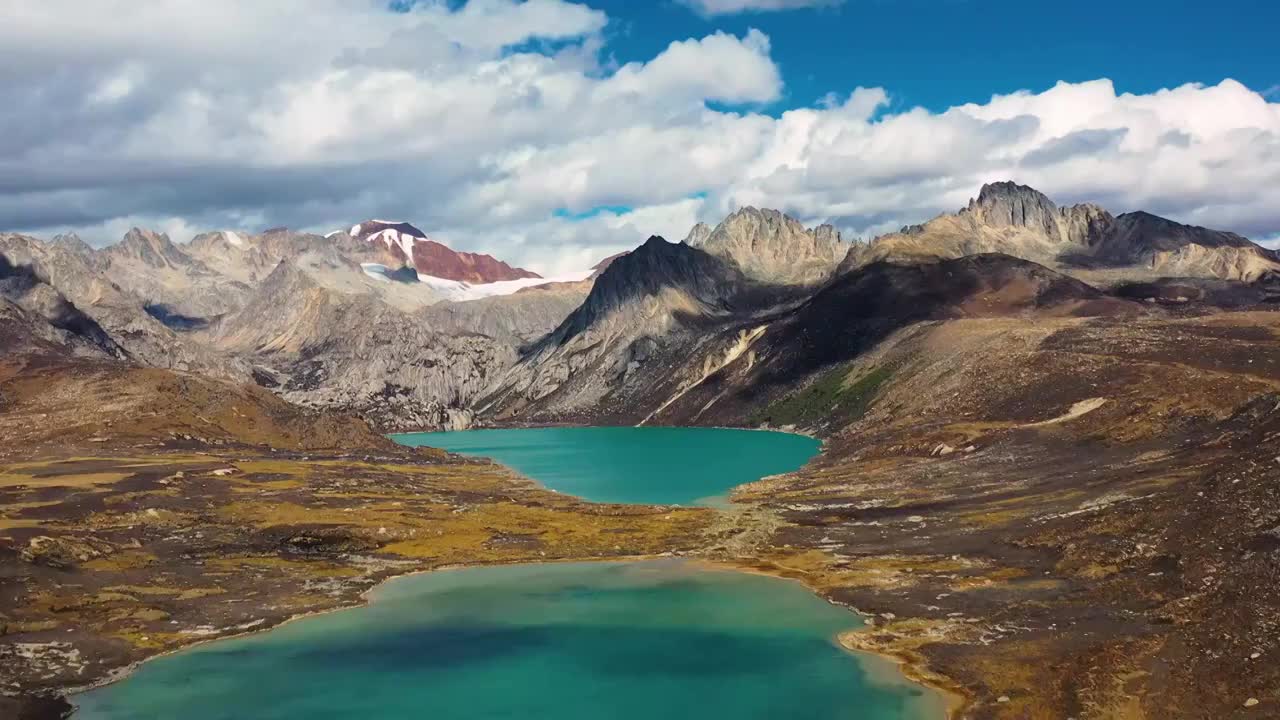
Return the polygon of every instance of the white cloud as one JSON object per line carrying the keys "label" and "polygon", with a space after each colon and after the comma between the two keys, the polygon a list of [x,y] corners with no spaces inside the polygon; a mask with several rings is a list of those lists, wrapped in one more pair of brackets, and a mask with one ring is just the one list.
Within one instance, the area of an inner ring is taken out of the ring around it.
{"label": "white cloud", "polygon": [[549,274],[576,269],[656,233],[679,239],[695,220],[714,221],[739,204],[777,207],[812,222],[831,221],[854,234],[875,234],[961,207],[984,181],[1015,178],[1064,201],[1096,200],[1116,211],[1142,209],[1260,237],[1280,233],[1280,105],[1235,82],[1184,86],[1142,95],[1120,93],[1105,79],[1000,96],[938,112],[893,106],[889,89],[859,88],[774,117],[753,109],[783,96],[783,80],[763,32],[678,39],[647,61],[609,66],[603,13],[565,0],[475,0],[456,11],[442,1],[419,3],[407,14],[389,13],[382,2],[330,0],[123,2],[73,3],[68,0],[14,1],[0,30],[0,91],[19,112],[0,114],[0,227],[49,233],[70,228],[101,244],[132,224],[172,228],[177,240],[199,229],[257,229],[277,225],[327,231],[370,217],[403,217],[460,248],[485,251]]}
{"label": "white cloud", "polygon": [[842,5],[845,0],[677,0],[682,4],[705,16],[712,16],[750,12],[768,12],[820,7],[829,7]]}
{"label": "white cloud", "polygon": [[932,114],[919,108],[873,118],[865,108],[879,106],[856,93],[846,103],[827,109],[790,111],[778,121],[772,142],[745,177],[722,193],[722,208],[744,203],[780,205],[807,218],[830,218],[859,233],[881,232],[962,206],[983,182],[1010,178],[1032,185],[1063,201],[1095,200],[1117,211],[1147,209],[1188,221],[1256,234],[1280,229],[1280,189],[1280,107],[1230,79],[1215,86],[1187,85],[1146,95],[1118,94],[1109,80],[1073,84],[1063,83],[1041,93],[1021,92]]}
{"label": "white cloud", "polygon": [[742,39],[719,32],[699,40],[692,39],[673,43],[660,55],[646,64],[632,63],[621,68],[603,85],[604,95],[612,97],[619,95],[653,95],[676,99],[738,103],[762,103],[777,99],[782,87],[782,81],[777,67],[769,57],[770,45],[769,38],[758,30],[752,29]]}

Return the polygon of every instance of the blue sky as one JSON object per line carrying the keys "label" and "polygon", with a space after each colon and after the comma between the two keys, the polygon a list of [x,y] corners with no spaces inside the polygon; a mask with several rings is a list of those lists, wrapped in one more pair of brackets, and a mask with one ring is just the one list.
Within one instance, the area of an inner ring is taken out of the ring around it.
{"label": "blue sky", "polygon": [[1040,189],[1060,203],[1095,201],[1115,212],[1143,210],[1260,239],[1280,238],[1280,91],[1277,4],[1236,0],[1147,2],[938,0],[405,0],[397,12],[388,0],[95,0],[10,0],[0,12],[0,96],[23,112],[0,114],[0,228],[45,236],[73,230],[95,245],[117,241],[132,225],[157,229],[181,242],[205,230],[257,231],[277,225],[326,233],[371,218],[406,219],[452,247],[489,253],[545,274],[578,270],[656,234],[679,240],[695,222],[715,223],[743,204],[780,209],[809,224],[832,222],[848,237],[868,238],[962,207],[986,181],[1015,180]]}
{"label": "blue sky", "polygon": [[936,110],[1022,89],[1043,90],[1058,82],[1110,78],[1121,92],[1145,93],[1191,82],[1214,84],[1231,77],[1258,91],[1280,87],[1280,3],[1251,0],[1077,1],[1068,3],[1033,0],[849,0],[841,5],[772,12],[755,12],[705,17],[672,0],[590,0],[590,4],[610,14],[607,51],[623,62],[653,57],[675,38],[699,37],[718,29],[740,35],[752,26],[767,32],[787,84],[786,96],[770,109],[812,105],[829,92],[846,93],[858,86],[889,88],[896,106],[922,106]]}

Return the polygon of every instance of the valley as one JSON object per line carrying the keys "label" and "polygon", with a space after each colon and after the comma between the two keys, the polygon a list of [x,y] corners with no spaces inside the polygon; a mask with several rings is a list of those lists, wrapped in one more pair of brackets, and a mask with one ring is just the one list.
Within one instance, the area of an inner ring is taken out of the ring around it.
{"label": "valley", "polygon": [[[1274,311],[1280,259],[1239,236],[1086,205],[1062,208],[1025,185],[991,183],[965,209],[866,243],[844,243],[830,226],[808,229],[780,213],[746,208],[676,244],[657,237],[575,279],[462,302],[439,297],[422,275],[456,282],[534,280],[501,261],[449,257],[412,225],[382,222],[325,237],[287,231],[207,235],[183,247],[141,230],[107,251],[14,235],[0,235],[0,556],[1,688],[21,717],[58,717],[65,693],[146,657],[206,639],[269,627],[297,615],[354,604],[373,585],[394,575],[457,565],[678,556],[794,580],[867,616],[867,626],[840,634],[842,645],[900,659],[907,674],[956,697],[955,718],[1263,718],[1280,708],[1280,608],[1271,590],[1280,575],[1280,318]],[[745,427],[803,432],[822,440],[822,452],[801,469],[739,486],[722,506],[598,504],[550,491],[492,462],[392,444],[384,432],[563,426]]]}

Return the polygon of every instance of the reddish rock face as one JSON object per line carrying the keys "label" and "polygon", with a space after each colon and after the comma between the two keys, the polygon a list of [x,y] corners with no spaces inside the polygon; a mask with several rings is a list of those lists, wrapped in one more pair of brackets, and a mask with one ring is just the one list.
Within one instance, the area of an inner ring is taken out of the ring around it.
{"label": "reddish rock face", "polygon": [[413,264],[419,273],[441,278],[479,284],[528,278],[540,278],[539,274],[520,268],[515,268],[488,255],[455,251],[435,241],[422,239],[415,242],[413,246]]}
{"label": "reddish rock face", "polygon": [[396,260],[410,264],[422,275],[474,284],[485,284],[494,282],[530,278],[540,278],[539,274],[520,268],[515,268],[489,255],[456,251],[427,237],[423,232],[410,224],[399,222],[367,221],[353,227],[353,237],[373,243],[382,243]]}

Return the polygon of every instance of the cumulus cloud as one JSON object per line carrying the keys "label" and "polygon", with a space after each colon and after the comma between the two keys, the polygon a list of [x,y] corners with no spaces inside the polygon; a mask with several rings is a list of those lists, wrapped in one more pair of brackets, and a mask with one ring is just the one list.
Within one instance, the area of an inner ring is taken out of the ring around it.
{"label": "cumulus cloud", "polygon": [[750,12],[767,12],[819,7],[829,7],[842,5],[845,0],[677,0],[682,4],[705,16],[712,16]]}
{"label": "cumulus cloud", "polygon": [[605,14],[567,0],[474,0],[458,9],[441,0],[394,13],[374,0],[169,1],[156,3],[14,0],[0,31],[0,89],[15,112],[0,113],[0,227],[46,234],[70,229],[99,244],[116,239],[131,224],[168,229],[179,240],[202,228],[258,229],[280,225],[326,232],[371,217],[405,218],[458,248],[485,251],[545,272],[573,269],[657,233],[677,239],[697,220],[713,222],[744,203],[779,208],[812,222],[831,221],[852,235],[873,235],[961,207],[984,181],[1015,178],[1064,201],[1094,200],[1118,211],[1143,208],[1186,221],[1262,237],[1280,233],[1280,105],[1232,80],[1139,95],[1120,93],[1105,79],[1004,95],[938,112],[892,105],[892,88],[857,88],[775,116],[760,111],[784,96],[784,80],[764,32],[676,39],[653,57],[619,66],[609,63]]}
{"label": "cumulus cloud", "polygon": [[828,219],[854,232],[870,236],[962,206],[984,182],[1009,178],[1035,186],[1063,202],[1095,200],[1117,211],[1147,209],[1190,222],[1260,235],[1280,228],[1280,213],[1272,209],[1280,198],[1280,107],[1231,79],[1214,86],[1192,84],[1144,95],[1117,93],[1110,80],[1061,84],[1040,93],[1024,91],[934,113],[919,108],[877,117],[866,114],[867,100],[856,92],[842,105],[786,112],[778,121],[770,144],[748,175],[721,194],[721,208],[741,204],[775,204],[805,217]]}

